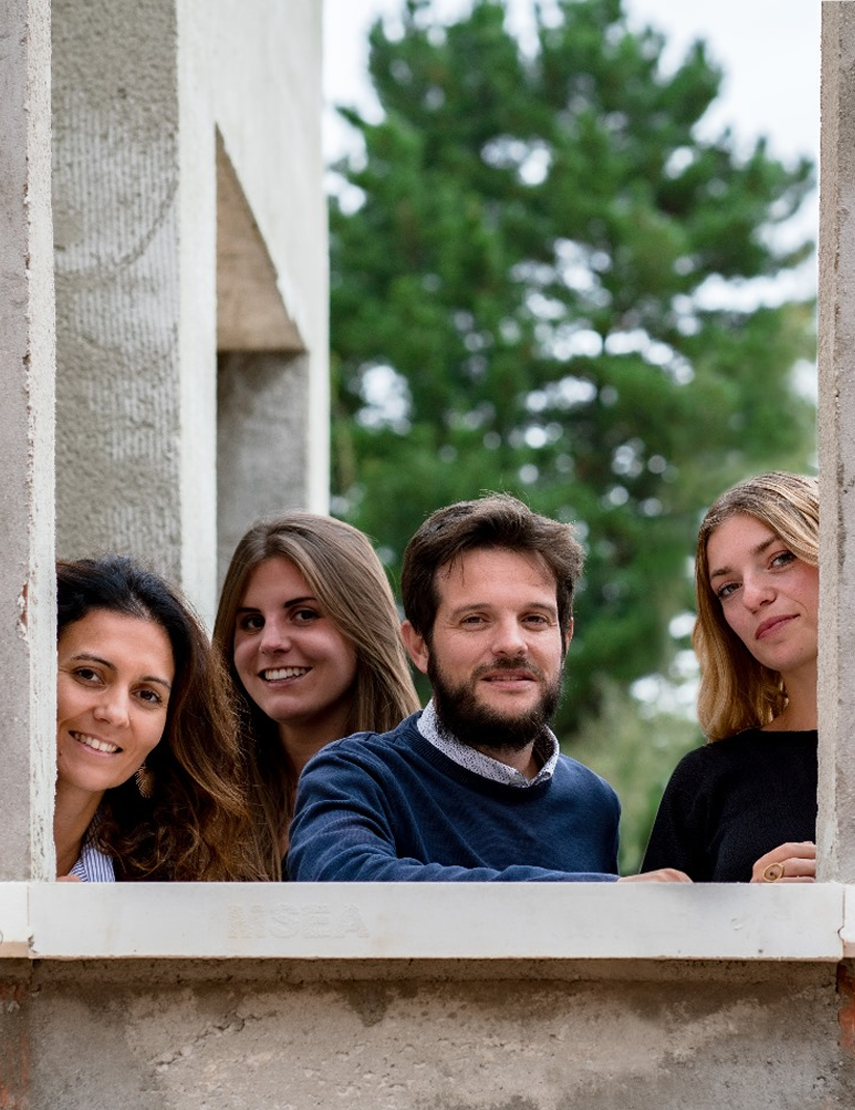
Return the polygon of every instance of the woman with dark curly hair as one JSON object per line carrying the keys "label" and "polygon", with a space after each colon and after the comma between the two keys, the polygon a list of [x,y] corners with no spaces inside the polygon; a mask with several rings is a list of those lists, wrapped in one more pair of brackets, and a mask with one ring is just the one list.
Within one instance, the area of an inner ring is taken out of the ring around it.
{"label": "woman with dark curly hair", "polygon": [[265,877],[255,852],[234,711],[228,697],[228,686],[198,619],[171,586],[127,557],[112,556],[59,563],[57,567],[58,636],[57,777],[54,829],[58,876],[90,881],[247,880]]}

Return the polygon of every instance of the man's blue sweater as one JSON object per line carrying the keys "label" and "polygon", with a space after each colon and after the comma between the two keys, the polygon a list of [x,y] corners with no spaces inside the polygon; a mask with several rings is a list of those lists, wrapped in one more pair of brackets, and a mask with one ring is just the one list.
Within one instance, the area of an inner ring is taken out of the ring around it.
{"label": "man's blue sweater", "polygon": [[300,779],[287,861],[290,878],[299,881],[610,881],[616,879],[619,805],[613,789],[588,768],[562,755],[550,780],[525,788],[497,784],[458,765],[429,743],[418,731],[416,713],[388,734],[360,733],[325,746],[307,765]]}

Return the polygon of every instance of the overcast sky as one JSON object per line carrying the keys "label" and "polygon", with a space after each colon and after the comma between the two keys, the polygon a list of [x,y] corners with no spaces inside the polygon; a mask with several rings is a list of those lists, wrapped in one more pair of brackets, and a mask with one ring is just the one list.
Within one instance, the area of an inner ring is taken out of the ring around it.
{"label": "overcast sky", "polygon": [[[768,136],[771,154],[790,162],[803,154],[819,160],[819,48],[821,3],[817,0],[623,0],[633,26],[649,24],[667,35],[666,65],[675,66],[693,40],[701,37],[708,43],[710,55],[725,71],[722,94],[703,123],[714,135],[729,125],[740,146],[748,147],[759,134]],[[402,9],[404,0],[325,0],[325,93],[328,103],[355,105],[370,114],[378,109],[366,76],[367,28],[380,15],[393,19]],[[325,122],[325,147],[329,158],[346,149],[347,131],[328,109]],[[508,0],[514,25],[523,35],[531,16],[532,0]],[[468,8],[472,0],[434,0],[434,8],[446,19]],[[799,222],[798,232],[816,236],[816,204],[812,204]],[[809,267],[800,274],[799,288],[814,280]]]}
{"label": "overcast sky", "polygon": [[[667,34],[666,62],[674,64],[694,38],[703,37],[709,44],[712,55],[725,69],[724,93],[711,118],[715,124],[730,123],[738,135],[747,139],[760,133],[768,134],[775,153],[781,156],[818,153],[820,0],[624,0],[633,25],[648,23]],[[325,89],[328,100],[368,106],[373,102],[365,75],[367,26],[380,14],[395,18],[404,0],[325,0]],[[532,0],[509,0],[516,26],[524,31]],[[435,9],[449,18],[469,6],[466,0],[435,0]]]}

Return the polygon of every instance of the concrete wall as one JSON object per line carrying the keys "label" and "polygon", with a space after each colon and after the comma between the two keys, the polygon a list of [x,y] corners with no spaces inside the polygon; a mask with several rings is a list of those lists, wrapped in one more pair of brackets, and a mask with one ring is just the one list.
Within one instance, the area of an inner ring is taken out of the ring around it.
{"label": "concrete wall", "polygon": [[[209,617],[217,591],[218,338],[233,347],[235,330],[219,326],[217,291],[234,324],[260,305],[288,322],[282,339],[255,318],[238,339],[244,357],[263,349],[269,362],[278,356],[286,378],[298,374],[299,388],[259,398],[266,411],[265,439],[250,438],[244,426],[253,416],[230,402],[255,388],[257,374],[219,397],[223,468],[229,472],[222,533],[229,548],[253,518],[290,504],[325,510],[328,493],[327,281],[325,211],[321,185],[320,118],[320,3],[247,0],[200,5],[193,0],[55,0],[53,7],[54,198],[58,333],[57,524],[59,553],[70,557],[111,549],[138,554],[180,583]],[[232,268],[237,252],[218,250],[218,239],[240,244],[241,238],[259,242],[266,267],[253,297],[245,289],[246,272]],[[217,165],[225,153],[233,193],[241,192],[249,222],[238,226]],[[256,480],[271,444],[278,482],[261,488]],[[295,349],[306,356],[293,364]]]}
{"label": "concrete wall", "polygon": [[[177,580],[186,523],[181,476],[186,450],[182,435],[183,375],[193,373],[181,360],[181,329],[193,327],[193,318],[182,319],[180,293],[182,225],[179,192],[179,123],[177,21],[173,6],[160,0],[98,0],[82,5],[73,0],[53,0],[54,205],[57,315],[57,525],[58,553],[71,558],[112,549],[140,555]],[[214,543],[213,467],[199,468],[196,503],[210,507],[204,529],[196,522],[196,539],[202,553]],[[201,565],[194,587],[203,589],[206,575]],[[203,411],[207,403],[200,394],[196,402]]]}
{"label": "concrete wall", "polygon": [[4,44],[0,76],[0,386],[3,400],[0,416],[0,656],[2,718],[0,808],[3,817],[0,841],[0,879],[44,878],[53,873],[50,809],[55,769],[52,743],[41,747],[32,741],[55,734],[55,682],[53,546],[54,538],[53,483],[54,314],[53,303],[53,263],[50,194],[50,13],[48,0],[11,0],[0,6],[0,43]]}
{"label": "concrete wall", "polygon": [[699,1108],[823,1110],[851,1106],[855,1090],[855,973],[842,958],[855,953],[855,888],[831,884],[798,887],[559,884],[416,884],[272,884],[244,887],[226,884],[80,885],[0,883],[0,956],[0,1105],[71,1110],[241,1108],[388,1108],[392,1110],[578,1110]]}
{"label": "concrete wall", "polygon": [[[321,4],[318,0],[291,0],[286,4],[257,0],[217,0],[200,30],[198,45],[211,75],[209,93],[223,152],[267,250],[275,280],[275,290],[285,308],[291,332],[277,341],[266,336],[266,327],[257,322],[254,337],[220,334],[219,433],[219,576],[221,580],[237,540],[255,519],[295,507],[327,512],[329,493],[328,275],[320,136]],[[234,226],[240,218],[234,205],[225,205],[229,177],[221,168],[218,218]],[[229,283],[229,269],[222,258],[218,273],[223,287]],[[262,258],[253,266],[256,274],[264,267]]]}
{"label": "concrete wall", "polygon": [[312,471],[311,457],[315,448],[312,435],[306,435],[305,415],[310,406],[311,359],[304,353],[289,356],[280,352],[232,351],[220,355],[218,381],[218,446],[217,488],[219,512],[218,551],[218,575],[221,582],[237,542],[255,519],[291,509],[303,509],[310,503],[305,484],[288,481],[295,471],[306,476]]}
{"label": "concrete wall", "polygon": [[349,1110],[642,1110],[829,1110],[853,1105],[852,1059],[838,1049],[834,967],[809,965],[715,965],[690,968],[503,964],[478,967],[375,964],[353,968],[240,962],[223,966],[129,962],[23,966],[10,969],[9,984],[20,974],[26,1002],[0,1020],[23,1027],[38,1050],[32,1077],[33,1107],[69,1110],[255,1110],[280,1110],[345,1107]]}
{"label": "concrete wall", "polygon": [[821,877],[855,883],[855,709],[852,632],[855,627],[855,227],[851,216],[855,208],[855,3],[827,3],[823,5],[823,31],[819,318],[819,410],[818,414],[821,516],[820,684],[819,689],[820,735],[820,818],[817,830]]}

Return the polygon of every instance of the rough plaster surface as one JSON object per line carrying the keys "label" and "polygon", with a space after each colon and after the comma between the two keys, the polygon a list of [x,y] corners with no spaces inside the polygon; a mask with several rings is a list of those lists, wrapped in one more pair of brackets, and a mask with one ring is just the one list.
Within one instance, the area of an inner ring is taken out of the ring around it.
{"label": "rough plaster surface", "polygon": [[215,130],[207,88],[209,60],[199,48],[200,37],[197,28],[205,24],[211,5],[194,1],[158,0],[161,4],[174,10],[177,22],[179,225],[179,299],[180,427],[181,577],[182,586],[211,624],[216,608],[216,210]]}
{"label": "rough plaster surface", "polygon": [[310,1110],[344,1106],[356,1110],[676,1110],[727,1107],[731,1110],[824,1110],[851,1105],[854,1094],[852,1060],[838,1049],[834,966],[798,965],[732,969],[724,964],[685,976],[601,978],[590,967],[582,978],[527,980],[518,964],[510,979],[413,978],[301,980],[299,968],[247,963],[211,971],[192,965],[40,965],[33,970],[28,1007],[32,1043],[39,1047],[32,1063],[33,1106],[69,1110],[243,1110]]}
{"label": "rough plaster surface", "polygon": [[817,833],[822,879],[855,882],[855,761],[852,757],[855,715],[851,630],[855,627],[855,422],[855,227],[852,217],[855,206],[855,5],[849,3],[823,4],[820,237],[819,448],[822,515],[821,525],[820,690],[820,818]]}
{"label": "rough plaster surface", "polygon": [[323,171],[320,126],[321,109],[322,5],[318,0],[291,0],[286,4],[260,0],[216,0],[196,27],[207,64],[210,97],[216,122],[254,218],[270,254],[283,303],[309,353],[312,366],[305,401],[306,471],[296,473],[305,487],[292,486],[293,495],[309,510],[327,512],[329,489],[328,266],[326,205],[322,187]]}
{"label": "rough plaster surface", "polygon": [[218,395],[218,499],[219,519],[218,542],[219,582],[223,578],[234,548],[246,529],[258,518],[297,508],[306,508],[308,449],[304,419],[307,403],[309,360],[305,355],[292,356],[270,353],[233,353],[220,356]]}
{"label": "rough plaster surface", "polygon": [[59,554],[72,557],[114,549],[139,555],[176,579],[180,574],[181,509],[179,496],[180,426],[179,300],[176,27],[172,6],[159,0],[103,0],[82,6],[74,0],[54,0],[53,15],[54,200],[57,310],[57,521]]}
{"label": "rough plaster surface", "polygon": [[0,567],[0,664],[4,678],[0,698],[3,714],[3,774],[0,783],[0,811],[3,815],[3,835],[0,839],[0,879],[40,878],[51,874],[50,808],[54,773],[55,608],[53,574],[53,399],[54,333],[52,243],[50,191],[50,4],[45,0],[13,0],[0,6],[0,42],[6,44],[0,69],[0,379],[4,399],[0,415],[0,529],[3,557]]}

